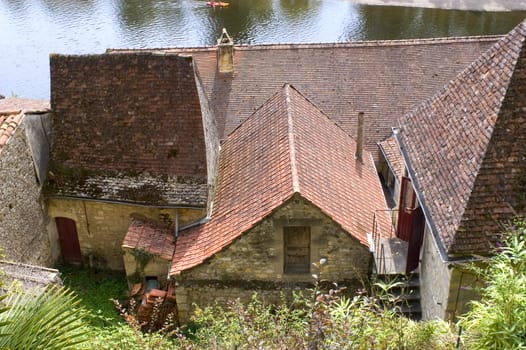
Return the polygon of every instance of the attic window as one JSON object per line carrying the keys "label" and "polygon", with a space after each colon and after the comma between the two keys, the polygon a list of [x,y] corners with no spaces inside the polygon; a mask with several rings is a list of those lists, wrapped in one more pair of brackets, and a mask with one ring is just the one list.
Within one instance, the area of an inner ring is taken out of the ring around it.
{"label": "attic window", "polygon": [[310,231],[310,227],[299,226],[295,227],[283,227],[284,239],[284,272],[293,274],[298,273],[306,273],[310,272]]}

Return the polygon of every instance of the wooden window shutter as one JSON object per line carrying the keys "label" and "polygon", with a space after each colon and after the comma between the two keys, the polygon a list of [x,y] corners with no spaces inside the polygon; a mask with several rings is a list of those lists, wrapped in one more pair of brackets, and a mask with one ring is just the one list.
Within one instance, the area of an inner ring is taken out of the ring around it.
{"label": "wooden window shutter", "polygon": [[308,273],[310,270],[310,227],[284,227],[284,273]]}

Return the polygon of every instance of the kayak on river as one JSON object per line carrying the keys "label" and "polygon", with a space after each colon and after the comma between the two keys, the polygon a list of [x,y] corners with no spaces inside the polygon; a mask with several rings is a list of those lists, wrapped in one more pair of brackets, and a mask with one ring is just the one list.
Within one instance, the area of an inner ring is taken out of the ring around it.
{"label": "kayak on river", "polygon": [[206,3],[208,5],[206,6],[215,7],[225,7],[229,6],[229,3],[225,2],[217,1],[210,1]]}

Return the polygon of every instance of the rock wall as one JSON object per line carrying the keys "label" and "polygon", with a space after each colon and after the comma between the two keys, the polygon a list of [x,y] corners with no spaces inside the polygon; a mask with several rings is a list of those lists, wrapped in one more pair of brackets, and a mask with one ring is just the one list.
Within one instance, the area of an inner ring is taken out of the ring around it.
{"label": "rock wall", "polygon": [[[27,264],[49,266],[53,265],[57,250],[50,242],[46,227],[49,221],[44,209],[41,194],[41,186],[38,181],[31,151],[26,134],[25,119],[10,139],[2,148],[0,156],[0,246],[6,259]],[[33,117],[47,118],[47,115]]]}
{"label": "rock wall", "polygon": [[[270,302],[278,302],[282,293],[289,296],[293,290],[304,289],[313,283],[313,273],[320,275],[322,279],[348,286],[352,289],[360,287],[367,278],[371,261],[371,255],[367,247],[363,246],[318,209],[299,197],[295,197],[269,217],[247,232],[225,249],[200,265],[183,273],[176,277],[176,292],[180,321],[186,322],[192,311],[192,304],[203,306],[219,303],[224,306],[228,300],[238,298],[247,302],[255,291]],[[309,272],[297,274],[284,273],[284,247],[283,228],[288,226],[309,226],[311,231],[310,252],[310,263],[318,262],[323,258],[327,260],[320,271],[312,265]]]}
{"label": "rock wall", "polygon": [[[72,199],[52,198],[47,201],[50,218],[63,217],[76,221],[77,232],[80,245],[83,263],[88,266],[114,270],[124,270],[123,253],[121,246],[129,225],[131,216],[137,214],[155,220],[169,220],[175,223],[176,209],[170,208],[161,208],[105,202],[80,200]],[[179,213],[179,225],[182,226],[193,222],[205,216],[205,209],[177,209]],[[54,220],[51,220],[50,231],[56,235],[56,226]]]}

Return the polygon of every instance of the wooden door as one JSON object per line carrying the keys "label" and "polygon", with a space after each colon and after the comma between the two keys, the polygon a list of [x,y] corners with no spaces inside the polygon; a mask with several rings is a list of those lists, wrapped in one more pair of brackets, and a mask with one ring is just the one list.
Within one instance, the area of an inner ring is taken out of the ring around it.
{"label": "wooden door", "polygon": [[396,232],[397,237],[405,241],[409,242],[411,236],[412,224],[412,218],[415,205],[416,196],[413,190],[412,184],[410,179],[404,176],[402,179],[400,195],[399,212],[398,219],[397,234]]}
{"label": "wooden door", "polygon": [[411,236],[409,241],[406,268],[406,273],[409,273],[417,268],[419,264],[420,252],[421,247],[423,242],[423,238],[425,229],[425,218],[421,206],[413,210],[412,221],[412,225]]}
{"label": "wooden door", "polygon": [[284,271],[287,273],[308,273],[310,270],[310,227],[284,227]]}
{"label": "wooden door", "polygon": [[70,263],[77,264],[81,263],[82,259],[76,226],[75,221],[70,219],[61,217],[57,217],[55,220],[59,238],[63,259],[65,263]]}

